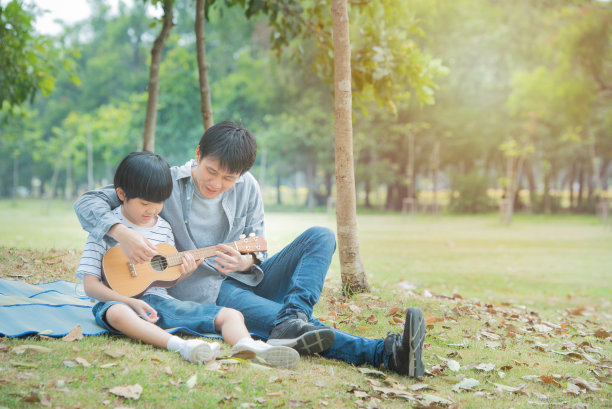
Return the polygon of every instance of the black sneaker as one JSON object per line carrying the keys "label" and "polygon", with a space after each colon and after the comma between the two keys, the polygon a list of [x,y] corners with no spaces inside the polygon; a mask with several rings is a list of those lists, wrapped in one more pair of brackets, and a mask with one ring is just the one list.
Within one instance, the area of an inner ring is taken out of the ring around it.
{"label": "black sneaker", "polygon": [[423,377],[425,368],[423,358],[424,346],[425,326],[422,311],[417,308],[410,308],[407,312],[403,334],[392,333],[388,333],[384,341],[384,353],[389,356],[389,369],[403,375],[407,375],[413,377]]}
{"label": "black sneaker", "polygon": [[313,354],[322,352],[331,347],[335,340],[335,335],[334,330],[328,327],[317,326],[310,323],[304,313],[298,311],[297,318],[291,318],[284,321],[275,326],[270,333],[267,343],[271,345],[278,345],[291,347],[303,355]]}

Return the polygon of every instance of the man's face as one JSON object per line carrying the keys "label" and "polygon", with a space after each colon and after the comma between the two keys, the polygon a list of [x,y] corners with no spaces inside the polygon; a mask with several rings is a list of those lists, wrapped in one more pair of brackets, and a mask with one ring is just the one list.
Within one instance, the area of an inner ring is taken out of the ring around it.
{"label": "man's face", "polygon": [[218,159],[210,156],[201,158],[200,154],[199,145],[196,150],[196,154],[195,158],[197,166],[193,167],[191,171],[194,183],[204,198],[211,199],[217,197],[224,192],[231,188],[236,182],[241,174],[231,173],[220,167]]}

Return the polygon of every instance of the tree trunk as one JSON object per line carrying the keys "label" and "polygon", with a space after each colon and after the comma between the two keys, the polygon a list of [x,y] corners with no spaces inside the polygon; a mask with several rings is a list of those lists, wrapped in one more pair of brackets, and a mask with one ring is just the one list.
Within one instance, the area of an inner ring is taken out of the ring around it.
{"label": "tree trunk", "polygon": [[65,184],[64,197],[66,201],[71,201],[73,198],[73,187],[72,164],[72,156],[69,148],[66,157],[66,179]]}
{"label": "tree trunk", "polygon": [[282,201],[281,182],[281,178],[280,171],[277,170],[276,179],[277,202],[278,205],[282,205]]}
{"label": "tree trunk", "polygon": [[365,181],[364,187],[365,193],[365,201],[364,206],[369,210],[372,206],[370,200],[371,185],[369,176],[367,177]]}
{"label": "tree trunk", "polygon": [[209,67],[206,61],[205,21],[205,10],[206,0],[196,0],[196,15],[195,26],[196,44],[199,79],[201,102],[201,112],[204,129],[205,131],[213,125],[213,118],[211,98],[208,76]]}
{"label": "tree trunk", "polygon": [[612,161],[609,159],[603,159],[603,160],[599,169],[598,168],[599,173],[599,177],[601,190],[603,192],[599,193],[602,194],[608,190],[608,170],[609,166]]}
{"label": "tree trunk", "polygon": [[164,14],[162,17],[163,24],[161,32],[155,40],[151,53],[151,63],[149,75],[148,90],[148,97],[143,138],[143,150],[147,150],[153,152],[155,149],[155,131],[156,123],[157,105],[159,94],[159,74],[164,44],[168,38],[173,25],[173,0],[163,0],[163,6]]}
{"label": "tree trunk", "polygon": [[312,161],[308,161],[306,168],[306,180],[308,191],[305,205],[310,210],[314,209],[315,205],[316,181],[316,164]]}
{"label": "tree trunk", "polygon": [[93,162],[93,145],[91,132],[88,132],[87,137],[87,170],[88,190],[93,190],[94,188]]}
{"label": "tree trunk", "polygon": [[435,142],[432,160],[432,170],[433,192],[433,199],[432,197],[433,205],[433,212],[438,214],[438,176],[440,164],[440,141]]}
{"label": "tree trunk", "polygon": [[569,191],[569,205],[570,211],[573,211],[574,207],[574,191],[573,189],[576,171],[576,163],[574,162],[573,161],[570,174],[568,179]]}
{"label": "tree trunk", "polygon": [[18,160],[19,156],[20,155],[17,154],[13,155],[13,181],[12,198],[13,202],[16,202],[19,182],[18,167]]}
{"label": "tree trunk", "polygon": [[533,161],[530,159],[528,159],[525,164],[525,170],[527,178],[529,193],[530,208],[533,209],[537,199],[536,194],[536,186],[533,167]]}
{"label": "tree trunk", "polygon": [[583,201],[584,187],[584,168],[582,164],[583,163],[580,163],[578,169],[578,188],[577,199],[576,208],[580,213],[582,210]]}
{"label": "tree trunk", "polygon": [[351,68],[351,58],[348,13],[346,0],[332,0],[333,35],[334,73],[334,103],[335,119],[334,123],[335,141],[335,158],[337,193],[337,204],[336,208],[339,254],[343,292],[347,294],[366,291],[369,289],[363,265],[360,257],[356,211],[356,194],[353,155]]}

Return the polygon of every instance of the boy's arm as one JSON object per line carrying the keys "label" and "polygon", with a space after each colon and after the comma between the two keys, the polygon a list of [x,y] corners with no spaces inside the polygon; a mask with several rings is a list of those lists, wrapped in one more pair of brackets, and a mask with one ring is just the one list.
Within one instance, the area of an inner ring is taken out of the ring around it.
{"label": "boy's arm", "polygon": [[116,301],[124,303],[131,307],[138,315],[150,322],[156,322],[159,318],[156,311],[145,302],[139,299],[124,296],[120,294],[103,284],[98,277],[90,274],[85,274],[83,278],[83,283],[86,294],[90,297],[103,302]]}
{"label": "boy's arm", "polygon": [[94,240],[99,241],[107,234],[119,242],[124,253],[131,263],[135,264],[150,260],[157,252],[155,248],[139,233],[124,226],[111,210],[121,205],[112,184],[98,189],[86,192],[78,198],[74,205],[75,211],[83,229],[89,232]]}

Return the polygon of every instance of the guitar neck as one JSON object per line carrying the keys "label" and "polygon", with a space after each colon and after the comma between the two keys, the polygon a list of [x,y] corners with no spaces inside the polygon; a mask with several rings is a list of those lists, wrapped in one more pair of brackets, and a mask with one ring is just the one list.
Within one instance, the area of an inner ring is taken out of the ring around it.
{"label": "guitar neck", "polygon": [[218,249],[217,245],[204,248],[184,251],[166,255],[166,259],[169,266],[173,266],[182,264],[183,260],[183,255],[190,254],[197,260],[204,258],[208,258],[214,256]]}
{"label": "guitar neck", "polygon": [[[214,256],[217,251],[221,251],[219,247],[216,245],[208,247],[169,254],[165,255],[168,266],[174,266],[182,264],[184,254],[189,253],[197,260]],[[226,246],[229,246],[234,248],[241,253],[249,253],[267,251],[267,244],[263,237],[248,237],[250,238],[245,238],[229,243],[225,243]]]}

